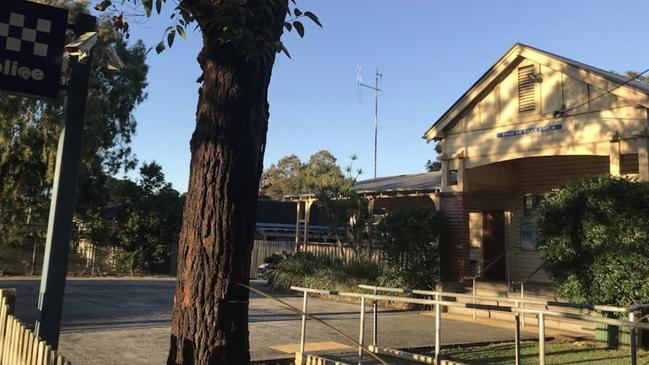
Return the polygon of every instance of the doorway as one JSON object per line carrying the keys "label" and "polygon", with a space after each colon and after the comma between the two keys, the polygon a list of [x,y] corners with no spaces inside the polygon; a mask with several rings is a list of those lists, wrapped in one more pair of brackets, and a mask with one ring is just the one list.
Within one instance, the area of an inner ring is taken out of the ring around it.
{"label": "doorway", "polygon": [[[506,257],[502,256],[506,250],[505,233],[505,215],[503,211],[485,211],[483,214],[483,243],[482,241],[484,267],[491,265],[483,274],[483,278],[502,282],[506,281]],[[497,261],[492,264],[496,259]]]}

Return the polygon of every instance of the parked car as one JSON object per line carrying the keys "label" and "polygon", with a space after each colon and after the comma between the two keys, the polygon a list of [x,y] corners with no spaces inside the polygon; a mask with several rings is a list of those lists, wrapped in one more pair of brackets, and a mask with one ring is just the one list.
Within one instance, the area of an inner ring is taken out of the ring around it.
{"label": "parked car", "polygon": [[262,264],[257,267],[256,276],[257,279],[264,279],[264,276],[268,269],[271,264],[269,263],[266,263]]}

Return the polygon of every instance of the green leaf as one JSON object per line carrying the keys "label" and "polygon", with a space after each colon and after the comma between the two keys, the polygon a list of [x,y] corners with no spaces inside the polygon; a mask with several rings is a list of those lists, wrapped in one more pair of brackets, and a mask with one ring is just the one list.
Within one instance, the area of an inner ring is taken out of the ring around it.
{"label": "green leaf", "polygon": [[142,3],[146,12],[147,17],[150,17],[152,12],[153,3],[151,2],[154,0],[142,0]]}
{"label": "green leaf", "polygon": [[285,53],[288,58],[291,59],[293,59],[292,58],[288,50],[282,42],[280,42],[280,50],[284,53]]}
{"label": "green leaf", "polygon": [[293,25],[300,36],[300,37],[304,37],[304,33],[305,33],[303,24],[302,23],[298,21],[294,21],[293,24]]}
{"label": "green leaf", "polygon": [[162,4],[162,0],[156,0],[156,10],[159,15],[161,12]]}
{"label": "green leaf", "polygon": [[323,27],[317,16],[313,13],[309,11],[308,11],[304,13],[305,16],[309,18],[316,24],[322,28]]}
{"label": "green leaf", "polygon": [[170,48],[172,47],[175,39],[176,32],[177,31],[173,30],[172,31],[168,33],[167,37],[167,41]]}
{"label": "green leaf", "polygon": [[286,29],[290,32],[292,29],[292,24],[288,22],[285,22],[284,25]]}
{"label": "green leaf", "polygon": [[297,8],[295,8],[294,10],[294,14],[297,18],[298,17],[302,15],[302,12]]}
{"label": "green leaf", "polygon": [[185,30],[182,26],[178,25],[177,27],[176,25],[176,30],[179,35],[182,39],[186,39],[186,34]]}
{"label": "green leaf", "polygon": [[164,42],[160,41],[155,48],[156,53],[159,54],[163,52],[166,48]]}

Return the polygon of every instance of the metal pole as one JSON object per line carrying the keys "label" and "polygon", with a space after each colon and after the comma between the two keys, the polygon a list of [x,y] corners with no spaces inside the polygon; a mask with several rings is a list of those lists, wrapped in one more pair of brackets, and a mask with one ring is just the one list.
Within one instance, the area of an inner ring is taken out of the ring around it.
{"label": "metal pole", "polygon": [[378,82],[379,84],[379,72],[377,68],[375,76],[375,116],[374,120],[375,124],[374,133],[374,178],[378,177],[377,176],[377,160],[378,138],[378,105],[379,87]]}
{"label": "metal pole", "polygon": [[[47,234],[38,304],[40,318],[36,323],[36,335],[54,348],[58,348],[59,336],[71,235],[80,161],[82,137],[88,92],[88,88],[92,56],[88,57],[85,62],[79,62],[78,57],[74,56],[70,58],[70,74],[66,99],[64,122],[59,139]],[[75,33],[77,37],[87,32],[96,31],[96,17],[80,13],[76,22]]]}
{"label": "metal pole", "polygon": [[363,352],[364,340],[365,320],[365,296],[361,297],[360,310],[359,340],[358,357],[358,365],[362,365],[363,361]]}
{"label": "metal pole", "polygon": [[307,308],[308,294],[305,290],[303,299],[302,316],[301,330],[300,345],[300,354],[304,354],[305,350],[306,324],[307,316],[306,318]]}
{"label": "metal pole", "polygon": [[[629,327],[630,341],[631,363],[631,365],[637,365],[637,346],[636,329],[633,327]],[[630,312],[629,315],[629,320],[633,326],[635,321],[635,312]]]}
{"label": "metal pole", "polygon": [[539,364],[541,365],[545,365],[545,332],[544,315],[543,313],[539,313],[538,317],[539,335]]}
{"label": "metal pole", "polygon": [[[476,302],[476,279],[474,276],[472,283],[472,291],[473,299],[472,301],[475,306]],[[475,307],[473,310],[473,319],[475,320],[477,316]]]}
{"label": "metal pole", "polygon": [[[525,283],[521,282],[521,290],[520,288],[521,294],[521,303],[520,308],[523,309],[524,307],[524,284]],[[525,314],[523,313],[521,313],[521,323],[522,327],[525,327]]]}
{"label": "metal pole", "polygon": [[440,305],[438,301],[435,304],[435,364],[438,365],[441,363],[440,356],[441,330],[441,314]]}
{"label": "metal pole", "polygon": [[[375,299],[373,299],[373,345],[374,347],[378,346],[378,301]],[[374,295],[377,295],[377,291],[378,290],[374,289]]]}
{"label": "metal pole", "polygon": [[520,316],[517,312],[514,316],[515,322],[515,365],[520,365]]}

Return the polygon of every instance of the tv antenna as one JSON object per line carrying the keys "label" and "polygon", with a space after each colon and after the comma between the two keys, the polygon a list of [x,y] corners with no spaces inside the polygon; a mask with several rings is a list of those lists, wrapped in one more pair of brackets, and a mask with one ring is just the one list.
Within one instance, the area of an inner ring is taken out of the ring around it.
{"label": "tv antenna", "polygon": [[375,86],[373,86],[363,83],[362,78],[362,67],[359,63],[357,66],[357,82],[359,103],[362,104],[362,87],[374,90],[375,94],[374,126],[374,178],[378,177],[377,176],[377,161],[378,139],[378,98],[381,94],[382,91],[379,87],[379,83],[382,78],[382,73],[377,69],[375,73]]}

